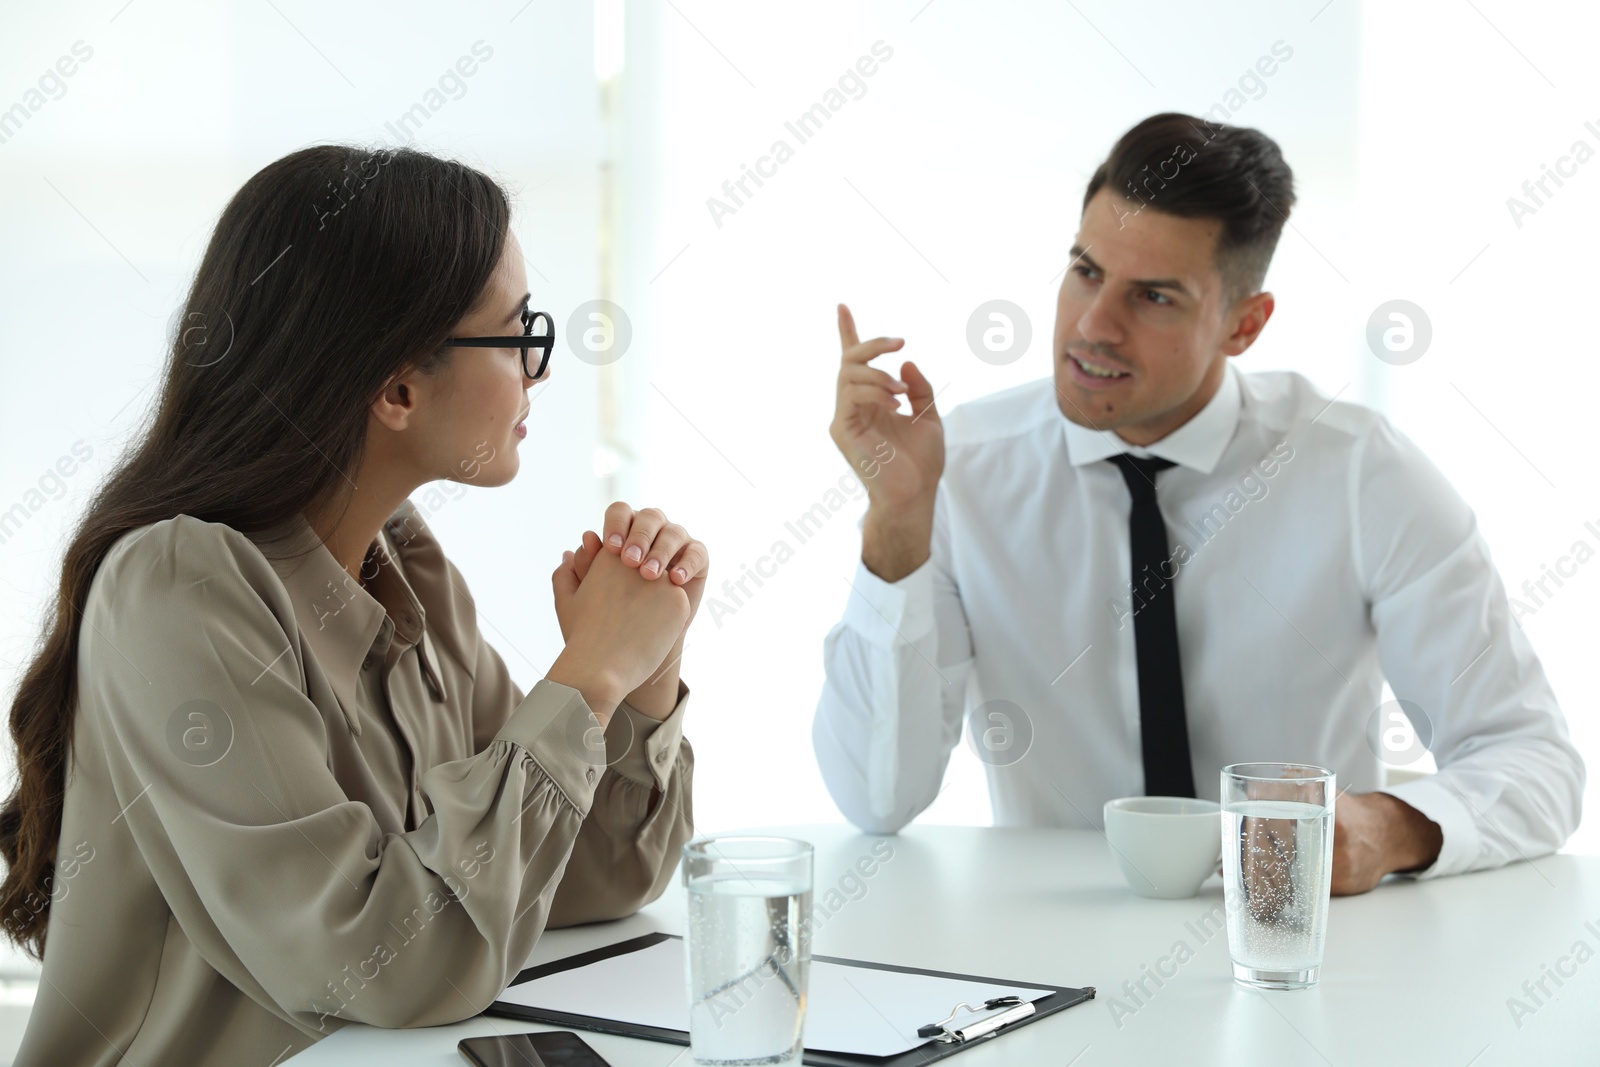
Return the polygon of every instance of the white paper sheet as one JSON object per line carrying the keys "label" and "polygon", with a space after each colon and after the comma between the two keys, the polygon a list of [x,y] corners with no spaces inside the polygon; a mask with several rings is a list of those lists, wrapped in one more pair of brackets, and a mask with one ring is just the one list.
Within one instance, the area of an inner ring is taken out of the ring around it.
{"label": "white paper sheet", "polygon": [[[1029,1002],[1050,995],[1050,989],[974,982],[815,961],[811,961],[804,1043],[808,1049],[885,1057],[904,1052],[928,1041],[916,1035],[917,1028],[943,1019],[957,1003],[978,1004],[990,998],[1015,995]],[[510,987],[499,997],[500,1001],[552,1011],[593,1016],[620,1022],[688,1031],[689,1023],[683,940],[672,938],[647,948]],[[952,1027],[992,1012],[958,1016]]]}

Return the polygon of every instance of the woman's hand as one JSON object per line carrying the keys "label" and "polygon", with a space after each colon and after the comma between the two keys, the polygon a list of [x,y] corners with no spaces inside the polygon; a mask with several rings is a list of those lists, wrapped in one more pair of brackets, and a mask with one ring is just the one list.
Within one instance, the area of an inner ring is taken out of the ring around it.
{"label": "woman's hand", "polygon": [[684,630],[693,614],[689,593],[679,584],[646,580],[617,555],[595,552],[579,574],[576,554],[568,551],[552,576],[556,609],[565,647],[547,673],[547,679],[579,689],[602,725],[608,723],[617,703],[658,676],[662,662],[678,654]]}
{"label": "woman's hand", "polygon": [[[680,587],[689,599],[689,614],[679,635],[647,678],[627,693],[628,704],[650,717],[664,720],[677,705],[684,632],[699,607],[709,567],[709,553],[703,543],[693,539],[683,527],[667,522],[665,514],[656,509],[635,510],[619,501],[607,509],[604,525],[605,541],[593,531],[584,531],[578,550],[564,554],[562,570],[569,571],[568,582],[580,586],[601,557],[638,570],[638,576],[652,583]],[[568,627],[558,599],[557,612],[564,639],[568,637]]]}
{"label": "woman's hand", "polygon": [[[681,586],[690,599],[690,622],[698,610],[709,569],[709,554],[703,542],[693,539],[683,527],[669,522],[659,509],[635,510],[620,500],[607,509],[603,526],[605,538],[586,533],[573,562],[580,576],[602,550],[629,566],[637,567],[641,577],[658,582],[664,574],[669,582]],[[648,681],[629,693],[626,699],[630,705],[648,717],[664,721],[677,705],[685,634],[681,634]]]}
{"label": "woman's hand", "polygon": [[[692,538],[682,526],[668,522],[662,511],[650,508],[635,512],[628,504],[618,501],[607,509],[603,527],[605,548],[620,556],[627,565],[638,568],[643,577],[654,580],[666,573],[670,582],[686,588],[693,608],[697,611],[709,566],[709,554],[704,544]],[[586,532],[585,545],[589,545],[589,536]]]}

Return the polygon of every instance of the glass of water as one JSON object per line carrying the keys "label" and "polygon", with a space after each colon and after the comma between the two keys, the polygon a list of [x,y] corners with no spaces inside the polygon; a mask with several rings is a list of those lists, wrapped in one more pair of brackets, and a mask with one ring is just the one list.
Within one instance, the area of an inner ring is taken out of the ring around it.
{"label": "glass of water", "polygon": [[693,840],[683,846],[683,876],[688,898],[686,974],[690,1005],[690,1042],[696,1065],[800,1065],[802,1058],[810,951],[810,921],[813,881],[813,847],[807,842],[779,837],[721,836]]}
{"label": "glass of water", "polygon": [[1316,984],[1322,962],[1330,894],[1336,774],[1323,767],[1288,763],[1245,763],[1223,767],[1221,777],[1224,890],[1229,946],[1235,980],[1250,987],[1269,989],[1303,989]]}

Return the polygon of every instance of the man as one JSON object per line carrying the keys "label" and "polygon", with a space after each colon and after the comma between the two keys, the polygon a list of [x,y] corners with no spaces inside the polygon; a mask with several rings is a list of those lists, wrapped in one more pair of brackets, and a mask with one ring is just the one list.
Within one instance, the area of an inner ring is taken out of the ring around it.
{"label": "man", "polygon": [[[1091,178],[1058,301],[1051,377],[968,403],[942,419],[927,378],[908,361],[897,378],[869,364],[904,343],[888,337],[859,342],[848,308],[838,308],[843,356],[831,436],[852,465],[871,470],[861,561],[844,617],[825,639],[826,680],[812,732],[824,780],[847,818],[869,832],[896,832],[935,799],[965,711],[985,762],[998,825],[1098,825],[1105,799],[1150,793],[1219,798],[1219,769],[1234,761],[1317,763],[1337,771],[1333,893],[1364,893],[1391,871],[1431,878],[1553,852],[1577,826],[1585,772],[1543,671],[1513,616],[1470,509],[1427,458],[1378,413],[1322,396],[1298,373],[1240,373],[1228,362],[1256,341],[1276,306],[1261,284],[1293,199],[1292,175],[1274,142],[1258,132],[1162,113],[1130,129]],[[1386,679],[1438,762],[1439,773],[1387,787],[1381,774],[1401,709],[1379,704]]]}

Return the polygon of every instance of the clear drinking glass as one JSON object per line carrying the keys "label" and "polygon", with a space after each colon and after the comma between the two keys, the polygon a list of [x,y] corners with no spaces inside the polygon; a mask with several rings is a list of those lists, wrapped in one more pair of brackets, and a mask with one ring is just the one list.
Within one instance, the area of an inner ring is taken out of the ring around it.
{"label": "clear drinking glass", "polygon": [[690,1005],[690,1039],[696,1065],[800,1065],[802,1056],[810,951],[809,927],[813,884],[813,847],[807,842],[779,837],[721,836],[694,840],[683,846],[683,878],[688,897],[686,974]]}
{"label": "clear drinking glass", "polygon": [[1330,893],[1335,789],[1335,774],[1323,767],[1289,763],[1248,763],[1225,766],[1221,773],[1222,831],[1225,907],[1234,979],[1248,986],[1269,989],[1297,989],[1316,984],[1323,956]]}

